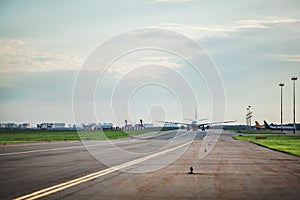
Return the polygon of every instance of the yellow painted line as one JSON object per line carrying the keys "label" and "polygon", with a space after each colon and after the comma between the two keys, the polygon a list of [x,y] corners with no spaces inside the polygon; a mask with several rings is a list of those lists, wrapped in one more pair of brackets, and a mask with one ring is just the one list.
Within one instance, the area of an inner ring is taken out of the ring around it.
{"label": "yellow painted line", "polygon": [[119,165],[103,170],[72,180],[56,185],[37,191],[30,194],[15,198],[15,200],[31,200],[40,198],[57,192],[71,187],[80,184],[97,178],[127,167],[150,159],[158,156],[175,150],[183,147],[193,142],[194,141],[190,141],[190,142],[185,143],[176,147],[159,152],[131,161],[127,162],[123,164]]}

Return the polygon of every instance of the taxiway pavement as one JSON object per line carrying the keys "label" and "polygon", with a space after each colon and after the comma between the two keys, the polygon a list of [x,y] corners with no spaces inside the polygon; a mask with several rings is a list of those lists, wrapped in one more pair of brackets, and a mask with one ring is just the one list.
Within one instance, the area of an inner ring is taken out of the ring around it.
{"label": "taxiway pavement", "polygon": [[[0,199],[25,198],[29,194],[28,198],[61,199],[298,199],[300,195],[300,158],[264,148],[246,141],[237,141],[232,139],[233,133],[224,131],[214,146],[214,141],[208,141],[208,135],[217,134],[213,129],[206,132],[200,132],[173,131],[143,135],[132,138],[113,140],[113,146],[111,141],[61,142],[0,146],[0,189]],[[205,149],[202,145],[209,145],[207,155],[202,158],[198,157]],[[121,156],[117,149],[127,152],[129,156]],[[194,169],[194,174],[188,174],[191,165]],[[110,155],[107,157],[101,157],[102,154]],[[114,170],[114,166],[120,167]]]}

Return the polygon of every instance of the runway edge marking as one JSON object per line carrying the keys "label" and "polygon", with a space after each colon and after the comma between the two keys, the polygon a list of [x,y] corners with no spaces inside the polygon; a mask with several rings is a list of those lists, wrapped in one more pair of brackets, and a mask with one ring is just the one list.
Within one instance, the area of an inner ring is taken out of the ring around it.
{"label": "runway edge marking", "polygon": [[183,147],[193,142],[194,141],[190,141],[188,142],[183,144],[176,147],[159,152],[131,161],[127,162],[123,164],[119,165],[103,170],[94,173],[69,181],[56,185],[40,190],[37,191],[20,197],[15,198],[15,200],[31,200],[40,198],[60,191],[74,186],[83,183],[97,178],[103,176],[121,169],[127,167],[131,166],[158,156],[175,150]]}
{"label": "runway edge marking", "polygon": [[[54,151],[65,150],[74,149],[90,147],[97,146],[101,146],[110,145],[108,144],[94,144],[96,145],[91,145],[77,146],[65,147],[49,149],[32,150],[20,152],[12,152],[4,153],[0,153],[0,156],[17,155],[22,154],[36,153],[45,152]],[[122,141],[118,142],[114,142],[114,144],[118,143],[127,142],[125,141]]]}

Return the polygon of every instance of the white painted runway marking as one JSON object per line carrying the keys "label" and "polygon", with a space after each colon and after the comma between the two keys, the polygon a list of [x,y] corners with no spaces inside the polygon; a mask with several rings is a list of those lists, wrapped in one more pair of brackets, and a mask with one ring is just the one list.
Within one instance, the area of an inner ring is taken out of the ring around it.
{"label": "white painted runway marking", "polygon": [[176,137],[172,138],[168,139],[170,140],[173,140],[183,136],[187,134],[188,133],[190,132],[188,131],[187,131],[182,134]]}
{"label": "white painted runway marking", "polygon": [[127,162],[123,164],[93,173],[73,180],[69,181],[56,185],[37,191],[30,194],[15,198],[15,200],[31,200],[41,198],[57,192],[71,187],[80,184],[97,178],[111,173],[121,169],[124,168],[131,166],[158,156],[178,149],[188,145],[194,141],[190,141],[188,142],[183,144],[176,147],[159,152],[131,161]]}
{"label": "white painted runway marking", "polygon": [[[93,145],[79,146],[64,147],[60,148],[47,149],[35,150],[19,152],[13,152],[5,153],[1,153],[0,156],[15,155],[24,154],[33,153],[42,152],[57,151],[61,150],[74,149],[90,147],[97,146],[108,145],[110,144],[97,144]],[[127,141],[121,141],[119,142],[114,142],[115,144],[118,143],[122,143]]]}
{"label": "white painted runway marking", "polygon": [[[0,156],[16,155],[23,154],[35,153],[44,152],[55,151],[71,149],[83,148],[88,147],[99,146],[106,145],[110,145],[108,144],[96,144],[98,145],[93,145],[79,146],[65,147],[59,148],[47,149],[35,150],[19,152],[0,153]],[[130,142],[134,141],[138,141],[139,137],[135,137],[137,138],[133,140],[128,140],[116,142],[113,143],[116,144],[130,141]],[[156,136],[152,136],[143,138],[141,139],[148,139],[152,137],[157,137],[157,134]],[[171,133],[169,131],[165,131],[167,132],[160,135]]]}
{"label": "white painted runway marking", "polygon": [[167,134],[171,133],[172,132],[173,132],[173,130],[171,131],[166,131],[162,133],[160,131],[158,135],[158,133],[156,133],[153,135],[146,137],[141,136],[137,135],[139,136],[134,136],[134,138],[139,139],[148,139],[153,138]]}

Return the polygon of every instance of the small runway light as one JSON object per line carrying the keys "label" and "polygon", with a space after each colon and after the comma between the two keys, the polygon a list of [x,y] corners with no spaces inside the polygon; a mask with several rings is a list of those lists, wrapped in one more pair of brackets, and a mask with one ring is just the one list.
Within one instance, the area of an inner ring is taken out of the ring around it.
{"label": "small runway light", "polygon": [[189,174],[193,174],[193,167],[191,165]]}

